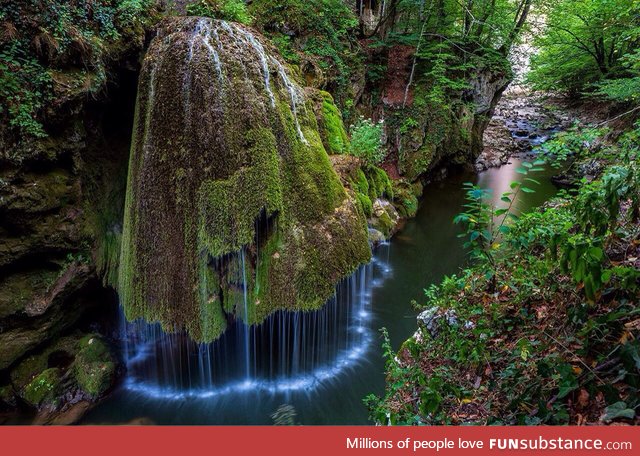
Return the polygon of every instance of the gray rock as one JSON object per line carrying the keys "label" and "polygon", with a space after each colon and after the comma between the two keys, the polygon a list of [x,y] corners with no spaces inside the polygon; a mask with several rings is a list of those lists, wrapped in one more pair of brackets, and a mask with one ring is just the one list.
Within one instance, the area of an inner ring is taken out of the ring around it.
{"label": "gray rock", "polygon": [[475,328],[475,324],[471,321],[467,321],[460,325],[456,312],[451,309],[444,311],[439,306],[433,306],[422,311],[417,317],[418,324],[420,328],[427,331],[432,338],[437,337],[438,331],[439,321],[443,319],[450,326],[460,326],[464,329],[469,330]]}

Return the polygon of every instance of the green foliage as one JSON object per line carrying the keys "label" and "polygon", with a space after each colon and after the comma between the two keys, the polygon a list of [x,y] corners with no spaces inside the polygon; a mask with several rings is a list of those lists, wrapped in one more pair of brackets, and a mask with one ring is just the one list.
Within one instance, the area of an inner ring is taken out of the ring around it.
{"label": "green foliage", "polygon": [[640,99],[640,50],[636,49],[635,52],[627,54],[620,59],[621,65],[624,70],[621,73],[627,77],[618,77],[614,79],[606,79],[595,84],[595,90],[594,94],[616,102],[638,102]]}
{"label": "green foliage", "polygon": [[[562,192],[543,209],[511,217],[514,198],[527,187],[515,185],[503,201],[508,207],[495,210],[484,191],[467,183],[468,203],[455,221],[466,224],[467,245],[480,261],[457,277],[446,277],[441,284],[425,289],[425,307],[441,316],[435,327],[406,342],[397,354],[387,348],[388,378],[385,397],[367,397],[372,419],[379,423],[423,424],[574,424],[583,417],[601,421],[637,420],[638,390],[640,383],[640,345],[632,334],[638,317],[637,300],[640,284],[637,256],[640,214],[640,185],[638,161],[640,126],[619,137],[615,144],[593,148],[593,144],[602,144],[606,131],[576,130],[553,139],[545,148],[551,161],[559,156],[602,161],[604,170],[593,180],[580,180],[574,190]],[[522,166],[518,171],[526,176],[542,162]],[[464,404],[470,404],[472,415],[465,413]]]}
{"label": "green foliage", "polygon": [[586,154],[590,152],[595,142],[608,131],[603,128],[581,128],[575,127],[566,131],[558,133],[552,138],[541,145],[539,149],[554,168],[558,168],[565,167],[566,173],[566,161],[573,157],[574,162],[583,158]]}
{"label": "green foliage", "polygon": [[197,2],[187,5],[186,10],[189,15],[208,17],[247,24],[251,24],[252,18],[248,11],[244,0],[200,0]]}
{"label": "green foliage", "polygon": [[0,115],[8,120],[8,124],[24,136],[42,137],[47,136],[41,121],[43,108],[62,92],[67,95],[70,90],[94,92],[105,82],[105,61],[114,50],[132,37],[140,35],[144,24],[152,17],[155,3],[151,0],[83,0],[74,2],[56,1],[44,2],[29,0],[22,2],[3,2],[0,6],[0,23],[4,31],[0,43]]}
{"label": "green foliage", "polygon": [[292,63],[298,63],[300,60],[295,51],[299,52],[316,63],[322,70],[327,80],[326,90],[332,93],[342,108],[351,95],[350,77],[361,65],[360,47],[356,40],[355,32],[358,22],[351,9],[343,0],[283,0],[276,2],[269,0],[253,0],[249,6],[249,12],[255,19],[255,25],[274,41],[287,60]]}
{"label": "green foliage", "polygon": [[11,46],[0,48],[0,99],[5,100],[0,106],[0,114],[9,117],[9,125],[18,129],[24,134],[39,137],[46,136],[41,123],[36,120],[36,115],[41,109],[45,100],[44,93],[48,92],[51,84],[51,76],[38,62],[35,58],[28,56],[19,42],[14,42]]}
{"label": "green foliage", "polygon": [[351,126],[351,154],[362,159],[368,165],[373,166],[382,162],[387,155],[382,143],[383,125],[382,120],[375,124],[371,119],[367,119],[360,117],[356,123]]}
{"label": "green foliage", "polygon": [[480,261],[484,266],[488,266],[485,273],[488,279],[494,277],[497,261],[496,255],[500,247],[499,239],[509,233],[511,228],[509,222],[519,220],[516,211],[516,202],[520,193],[533,193],[533,189],[525,185],[525,183],[538,185],[538,181],[526,176],[531,172],[541,171],[540,165],[545,162],[537,161],[533,163],[525,162],[515,171],[524,176],[522,181],[513,181],[510,185],[510,191],[503,193],[500,200],[507,206],[498,208],[487,202],[491,196],[491,192],[481,188],[471,183],[465,183],[467,202],[464,206],[465,210],[454,218],[454,223],[464,223],[466,231],[459,236],[469,238],[464,244],[465,248],[470,249],[472,258]]}
{"label": "green foliage", "polygon": [[637,77],[637,68],[634,75],[627,61],[635,59],[631,55],[623,59],[626,54],[633,52],[640,38],[640,27],[637,20],[640,9],[638,2],[633,0],[555,0],[541,5],[542,13],[546,15],[547,21],[544,32],[536,41],[536,45],[541,49],[540,53],[532,58],[532,72],[529,78],[536,88],[544,90],[564,90],[575,94],[589,89],[591,84],[597,84],[598,92],[613,99],[624,100],[633,97],[632,88],[637,86],[637,79],[627,79],[630,75]]}

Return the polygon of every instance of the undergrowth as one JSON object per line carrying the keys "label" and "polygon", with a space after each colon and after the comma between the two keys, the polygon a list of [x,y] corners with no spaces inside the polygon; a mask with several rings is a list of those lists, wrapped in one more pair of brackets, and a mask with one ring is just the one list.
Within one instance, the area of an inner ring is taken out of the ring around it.
{"label": "undergrowth", "polygon": [[[486,202],[486,194],[473,185],[468,188],[468,205],[456,220],[466,226],[467,245],[476,263],[471,267],[426,290],[425,303],[419,307],[432,317],[395,354],[385,334],[387,365],[387,387],[383,399],[372,395],[366,398],[372,420],[384,424],[567,424],[610,423],[614,421],[638,422],[640,375],[640,310],[638,304],[640,281],[640,168],[638,164],[640,125],[609,146],[591,130],[557,137],[538,155],[553,163],[564,150],[563,160],[600,160],[602,172],[592,180],[582,179],[572,189],[563,191],[542,209],[518,216],[511,209],[517,191],[535,191],[535,178],[528,176],[531,187],[516,183],[503,197],[506,207],[496,208]],[[528,175],[537,165],[530,164],[519,171]]]}

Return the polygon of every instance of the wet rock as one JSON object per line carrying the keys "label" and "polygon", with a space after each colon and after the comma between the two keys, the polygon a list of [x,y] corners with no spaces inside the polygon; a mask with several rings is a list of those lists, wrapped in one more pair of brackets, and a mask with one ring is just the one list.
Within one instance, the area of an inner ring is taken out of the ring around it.
{"label": "wet rock", "polygon": [[73,404],[63,410],[43,410],[38,413],[32,423],[34,425],[52,425],[56,426],[63,425],[71,425],[76,423],[81,420],[84,415],[88,412],[93,405],[91,402],[83,400]]}
{"label": "wet rock", "polygon": [[372,211],[372,216],[369,221],[370,227],[379,232],[387,239],[394,233],[400,220],[400,217],[397,210],[389,201],[378,198],[373,202]]}
{"label": "wet rock", "polygon": [[[417,317],[419,327],[428,333],[433,338],[437,337],[439,324],[440,325],[442,321],[451,326],[460,326],[456,312],[452,309],[446,310],[446,311],[437,306],[433,306],[422,311]],[[471,321],[467,321],[463,323],[461,327],[465,329],[473,329],[476,325]]]}
{"label": "wet rock", "polygon": [[475,165],[476,170],[481,171],[488,168],[501,166],[507,162],[509,157],[515,155],[527,159],[535,159],[536,153],[535,148],[564,126],[562,118],[568,117],[548,104],[547,100],[538,95],[529,93],[525,86],[515,85],[507,90],[496,107],[495,114],[484,134],[484,148]]}
{"label": "wet rock", "polygon": [[[91,403],[106,393],[115,382],[117,361],[105,341],[96,334],[84,335],[80,333],[60,339],[38,353],[26,358],[10,371],[11,389],[23,402],[40,412],[40,420],[53,420],[58,414],[81,402]],[[77,408],[74,413],[78,413],[81,408]]]}
{"label": "wet rock", "polygon": [[369,228],[368,231],[369,239],[371,243],[375,246],[385,242],[387,240],[385,236],[382,232],[378,230],[373,228]]}
{"label": "wet rock", "polygon": [[93,271],[88,264],[73,262],[60,272],[45,270],[11,275],[0,281],[0,341],[0,370],[7,368],[23,355],[75,323],[92,304],[85,302],[82,293],[85,289]]}

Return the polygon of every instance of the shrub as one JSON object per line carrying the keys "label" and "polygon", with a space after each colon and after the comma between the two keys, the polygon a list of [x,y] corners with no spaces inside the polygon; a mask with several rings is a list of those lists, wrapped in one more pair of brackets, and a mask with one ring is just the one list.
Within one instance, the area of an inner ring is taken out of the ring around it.
{"label": "shrub", "polygon": [[252,23],[252,17],[248,12],[244,0],[201,0],[187,6],[187,13],[191,15],[208,17],[247,24]]}
{"label": "shrub", "polygon": [[364,160],[367,165],[375,165],[380,163],[384,160],[386,153],[382,146],[383,120],[375,123],[370,119],[366,119],[361,116],[357,123],[351,126],[351,154]]}

